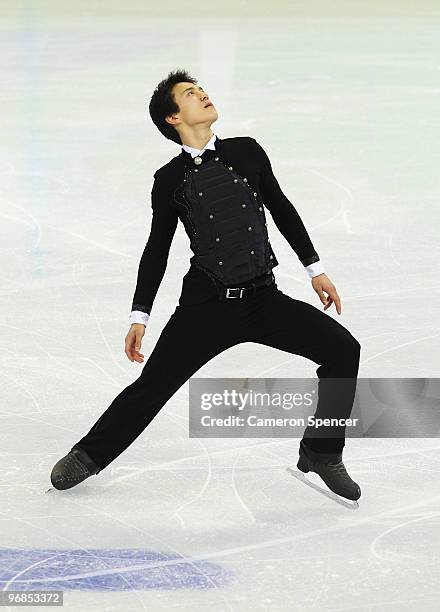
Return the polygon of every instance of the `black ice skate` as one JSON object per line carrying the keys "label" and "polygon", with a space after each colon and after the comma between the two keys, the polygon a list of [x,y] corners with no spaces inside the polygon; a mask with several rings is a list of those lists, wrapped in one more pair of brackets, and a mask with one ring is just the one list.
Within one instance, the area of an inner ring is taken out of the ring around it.
{"label": "black ice skate", "polygon": [[296,467],[304,473],[311,471],[317,473],[325,483],[330,490],[340,496],[353,501],[357,501],[361,495],[361,490],[358,484],[350,478],[342,461],[342,452],[338,453],[318,453],[308,448],[301,439],[299,451],[299,459]]}
{"label": "black ice skate", "polygon": [[51,481],[53,486],[57,489],[62,490],[71,488],[78,484],[90,476],[95,474],[101,469],[94,462],[86,452],[78,447],[73,447],[66,456],[59,460],[54,466],[51,473]]}

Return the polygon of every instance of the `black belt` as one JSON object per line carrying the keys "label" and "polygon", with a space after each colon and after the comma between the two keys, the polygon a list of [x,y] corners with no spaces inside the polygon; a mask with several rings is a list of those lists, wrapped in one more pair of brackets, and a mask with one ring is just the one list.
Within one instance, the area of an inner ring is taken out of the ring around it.
{"label": "black belt", "polygon": [[250,294],[254,294],[260,289],[268,286],[274,284],[275,280],[272,272],[271,274],[263,277],[260,277],[251,282],[250,286],[242,287],[225,287],[222,292],[221,297],[224,298],[241,298],[246,296]]}

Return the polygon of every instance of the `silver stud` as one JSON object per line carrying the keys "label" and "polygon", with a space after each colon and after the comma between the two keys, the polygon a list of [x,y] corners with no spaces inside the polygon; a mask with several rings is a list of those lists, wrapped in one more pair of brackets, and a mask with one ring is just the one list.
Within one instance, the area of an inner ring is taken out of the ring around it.
{"label": "silver stud", "polygon": [[198,172],[198,171],[197,167],[195,170],[194,168],[194,172]]}
{"label": "silver stud", "polygon": [[243,178],[243,181],[246,182],[247,182],[247,178]]}
{"label": "silver stud", "polygon": [[229,166],[229,170],[233,170],[233,167],[231,166]]}
{"label": "silver stud", "polygon": [[195,158],[194,156],[194,162],[196,165],[200,165],[202,162],[202,158],[200,156],[196,156]]}
{"label": "silver stud", "polygon": [[252,254],[254,254],[254,251],[252,250],[249,252]]}
{"label": "silver stud", "polygon": [[244,204],[243,202],[242,207],[245,208],[246,206],[245,202]]}
{"label": "silver stud", "polygon": [[218,237],[217,236],[215,240],[218,242],[220,241],[220,238]]}
{"label": "silver stud", "polygon": [[217,161],[219,160],[219,157],[216,157],[214,158],[216,162]]}
{"label": "silver stud", "polygon": [[212,219],[213,217],[212,213],[211,215],[210,213],[209,218]]}
{"label": "silver stud", "polygon": [[261,211],[264,209],[260,206],[259,209]]}
{"label": "silver stud", "polygon": [[197,195],[202,196],[203,194],[203,192],[199,192],[199,194]]}
{"label": "silver stud", "polygon": [[254,194],[254,197],[257,197],[257,192],[254,192],[253,196]]}
{"label": "silver stud", "polygon": [[270,259],[273,259],[273,257],[274,256],[270,255]]}
{"label": "silver stud", "polygon": [[251,231],[252,229],[252,228],[250,225],[248,228],[248,231]]}
{"label": "silver stud", "polygon": [[223,265],[223,262],[221,261],[217,262],[220,264],[218,265]]}
{"label": "silver stud", "polygon": [[236,177],[234,180],[234,183],[237,183],[238,181],[238,180]]}

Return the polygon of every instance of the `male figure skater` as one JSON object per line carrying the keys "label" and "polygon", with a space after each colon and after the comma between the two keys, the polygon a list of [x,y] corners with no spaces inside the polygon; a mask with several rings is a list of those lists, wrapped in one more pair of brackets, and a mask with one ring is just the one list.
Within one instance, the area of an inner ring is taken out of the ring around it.
{"label": "male figure skater", "polygon": [[[219,353],[242,342],[255,342],[305,357],[318,363],[319,395],[315,418],[349,418],[353,403],[359,364],[360,344],[341,324],[314,306],[286,295],[278,289],[272,269],[278,262],[268,237],[265,208],[269,210],[278,228],[298,256],[326,310],[334,302],[339,315],[342,309],[336,288],[324,272],[320,259],[295,208],[282,191],[274,175],[267,154],[254,138],[245,136],[221,139],[210,130],[218,114],[208,95],[185,70],[176,70],[158,84],[148,105],[152,120],[164,136],[182,146],[181,152],[153,174],[151,231],[140,262],[130,318],[131,326],[126,338],[125,351],[131,361],[144,362],[140,348],[155,297],[166,268],[169,250],[179,218],[189,238],[193,255],[183,281],[179,304],[165,326],[139,377],[119,393],[86,435],[52,468],[51,481],[56,489],[70,488],[104,469],[138,437],[174,393],[200,368]],[[350,478],[342,461],[342,451],[345,444],[345,427],[339,426],[331,430],[332,437],[316,437],[307,427],[300,442],[298,468],[304,472],[315,471],[331,490],[347,499],[356,500],[361,496],[360,486]]]}

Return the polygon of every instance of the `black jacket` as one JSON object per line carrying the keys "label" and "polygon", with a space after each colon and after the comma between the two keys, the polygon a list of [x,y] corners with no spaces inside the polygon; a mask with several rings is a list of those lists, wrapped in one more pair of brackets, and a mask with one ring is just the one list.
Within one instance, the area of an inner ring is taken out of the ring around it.
{"label": "black jacket", "polygon": [[[182,149],[181,153],[173,158],[155,172],[151,195],[152,217],[150,234],[139,264],[137,282],[132,304],[132,309],[150,314],[155,297],[165,272],[170,248],[179,218],[188,234],[188,219],[183,207],[178,205],[175,198],[178,188],[182,188],[185,175],[190,164],[194,168],[193,159],[190,154]],[[217,136],[215,143],[215,151],[208,149],[204,151],[202,157],[205,161],[217,155],[224,163],[231,165],[237,173],[248,180],[270,213],[276,225],[297,255],[304,267],[319,261],[319,257],[299,215],[295,208],[282,191],[273,173],[269,158],[259,143],[252,137],[236,137],[221,139]],[[199,269],[192,265],[184,277],[180,303],[195,303],[209,299],[216,294],[217,290],[210,277]]]}

